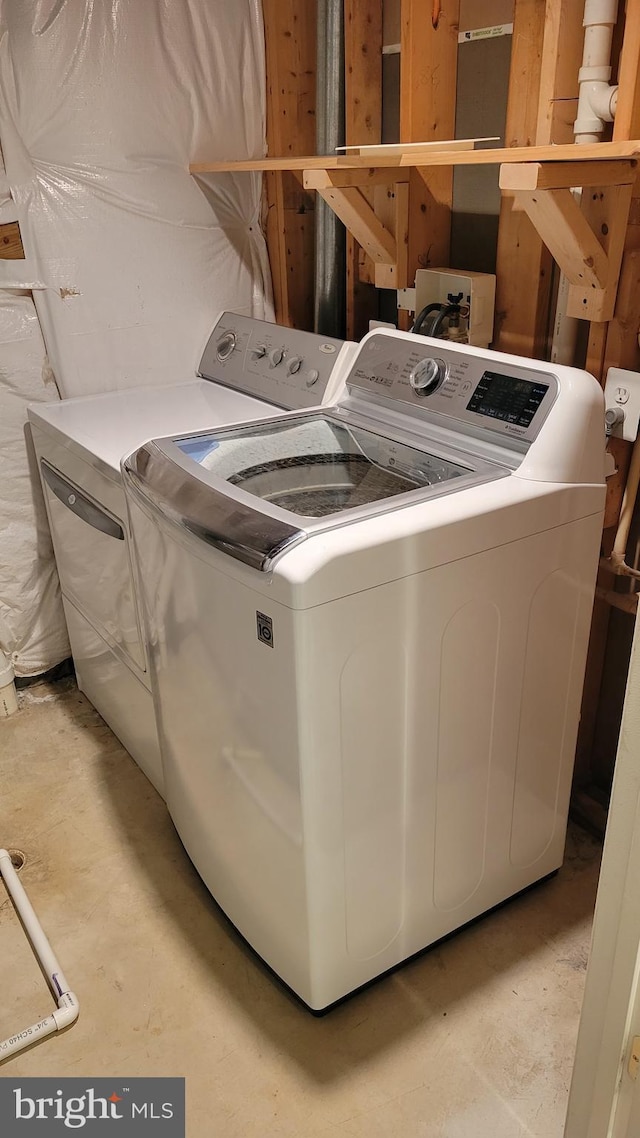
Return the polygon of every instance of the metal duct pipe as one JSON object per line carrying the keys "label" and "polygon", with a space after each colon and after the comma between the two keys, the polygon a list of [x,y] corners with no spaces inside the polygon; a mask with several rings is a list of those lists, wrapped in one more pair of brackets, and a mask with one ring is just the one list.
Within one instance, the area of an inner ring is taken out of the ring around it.
{"label": "metal duct pipe", "polygon": [[[317,0],[317,46],[316,143],[318,155],[331,154],[336,147],[344,144],[345,94],[344,55],[344,11],[343,0]],[[346,263],[346,236],[344,227],[328,205],[317,194],[315,215],[314,330],[326,336],[345,337]]]}

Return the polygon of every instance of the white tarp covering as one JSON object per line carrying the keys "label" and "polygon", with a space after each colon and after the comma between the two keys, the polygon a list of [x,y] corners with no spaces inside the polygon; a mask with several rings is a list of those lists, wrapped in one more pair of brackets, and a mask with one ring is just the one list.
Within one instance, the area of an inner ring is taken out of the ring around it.
{"label": "white tarp covering", "polygon": [[[0,221],[18,217],[27,256],[23,261],[0,261],[0,289],[32,290],[50,363],[63,398],[141,384],[158,384],[191,379],[216,313],[224,308],[268,318],[272,316],[266,249],[260,227],[261,176],[220,174],[196,181],[188,172],[188,163],[209,158],[246,158],[264,153],[264,52],[261,5],[253,0],[0,0],[0,137],[12,202],[0,211]],[[45,602],[51,570],[41,570],[39,588],[24,573],[30,557],[22,535],[16,541],[7,522],[19,506],[32,513],[31,494],[7,470],[0,488],[0,520],[3,599],[13,610],[10,640],[0,624],[0,648],[17,655],[17,672],[33,672],[58,662],[64,637],[60,626],[33,651],[28,630],[54,619],[51,610],[34,618],[34,606]],[[3,414],[6,391],[0,390],[0,451],[16,442],[19,416]],[[26,405],[34,396],[0,360],[0,384]]]}
{"label": "white tarp covering", "polygon": [[0,506],[1,528],[0,564],[0,644],[22,674],[37,674],[70,654],[45,509],[36,469],[25,444],[25,407],[28,402],[48,401],[58,396],[52,376],[46,365],[43,339],[31,296],[0,292]]}

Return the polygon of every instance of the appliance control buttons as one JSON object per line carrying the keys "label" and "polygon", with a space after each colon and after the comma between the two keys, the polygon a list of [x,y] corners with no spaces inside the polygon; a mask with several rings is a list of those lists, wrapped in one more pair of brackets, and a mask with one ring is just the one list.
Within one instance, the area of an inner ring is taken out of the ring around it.
{"label": "appliance control buttons", "polygon": [[308,371],[306,378],[306,386],[309,387],[313,386],[317,381],[319,377],[319,371],[314,368]]}
{"label": "appliance control buttons", "polygon": [[289,361],[287,368],[287,372],[289,375],[293,375],[299,371],[303,362],[301,357],[297,356],[293,356]]}
{"label": "appliance control buttons", "polygon": [[441,359],[433,357],[427,357],[415,364],[410,373],[409,378],[410,385],[417,395],[426,396],[436,391],[442,384],[447,377],[448,371],[446,363]]}
{"label": "appliance control buttons", "polygon": [[217,349],[216,353],[218,361],[223,362],[229,358],[235,349],[237,340],[234,331],[228,331],[220,337],[217,343]]}
{"label": "appliance control buttons", "polygon": [[275,348],[270,351],[269,356],[269,363],[271,368],[278,366],[281,362],[284,356],[284,350],[281,348]]}
{"label": "appliance control buttons", "polygon": [[252,355],[254,360],[258,360],[264,358],[267,353],[267,349],[265,345],[261,344],[252,349]]}

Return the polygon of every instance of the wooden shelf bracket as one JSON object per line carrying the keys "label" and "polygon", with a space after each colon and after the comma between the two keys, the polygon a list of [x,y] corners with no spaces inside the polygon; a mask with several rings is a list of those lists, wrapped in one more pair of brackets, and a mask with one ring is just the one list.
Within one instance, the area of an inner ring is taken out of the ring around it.
{"label": "wooden shelf bracket", "polygon": [[[332,209],[374,263],[375,286],[395,289],[407,287],[408,186],[409,170],[371,169],[336,171],[328,169],[303,171],[303,184],[305,189],[315,189]],[[384,215],[370,203],[362,190],[369,187],[377,191],[388,187],[393,206],[391,212],[385,210]]]}
{"label": "wooden shelf bracket", "polygon": [[[500,171],[500,188],[514,192],[516,206],[526,212],[543,242],[570,283],[567,311],[568,316],[599,322],[610,321],[613,317],[633,187],[636,177],[635,160],[561,163],[529,163],[502,165]],[[570,187],[582,186],[582,199],[579,204]]]}

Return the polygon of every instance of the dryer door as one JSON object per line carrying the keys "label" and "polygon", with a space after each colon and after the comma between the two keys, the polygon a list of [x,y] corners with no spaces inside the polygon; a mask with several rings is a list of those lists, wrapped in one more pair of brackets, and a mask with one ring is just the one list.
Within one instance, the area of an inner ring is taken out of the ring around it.
{"label": "dryer door", "polygon": [[40,466],[62,591],[99,632],[144,673],[145,663],[133,592],[127,537],[123,524],[42,458]]}

